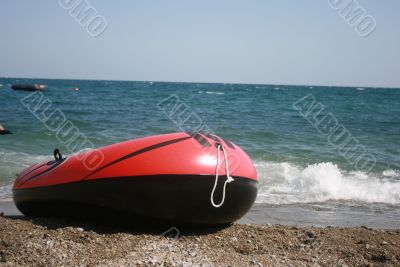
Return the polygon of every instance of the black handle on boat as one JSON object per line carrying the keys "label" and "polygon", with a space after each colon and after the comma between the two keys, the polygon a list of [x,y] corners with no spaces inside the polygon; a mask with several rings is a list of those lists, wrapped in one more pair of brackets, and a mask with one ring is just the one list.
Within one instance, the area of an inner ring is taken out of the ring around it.
{"label": "black handle on boat", "polygon": [[60,149],[55,149],[54,152],[54,157],[56,161],[61,160],[62,159],[62,155],[59,150]]}

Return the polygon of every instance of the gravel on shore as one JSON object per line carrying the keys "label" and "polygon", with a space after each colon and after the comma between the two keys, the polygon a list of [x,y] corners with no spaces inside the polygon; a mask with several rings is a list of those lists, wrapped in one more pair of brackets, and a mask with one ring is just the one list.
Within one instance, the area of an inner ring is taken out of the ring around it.
{"label": "gravel on shore", "polygon": [[242,225],[236,224],[224,228],[199,231],[165,228],[166,232],[160,230],[150,231],[140,231],[133,229],[103,226],[58,219],[33,219],[0,217],[0,266],[400,266],[400,230],[374,230],[363,227],[357,228],[316,228],[310,227],[304,228],[276,225]]}

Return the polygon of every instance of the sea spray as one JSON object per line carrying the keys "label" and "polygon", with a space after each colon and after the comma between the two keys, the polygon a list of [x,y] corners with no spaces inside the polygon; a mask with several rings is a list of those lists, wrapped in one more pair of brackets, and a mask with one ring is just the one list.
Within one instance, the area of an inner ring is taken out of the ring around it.
{"label": "sea spray", "polygon": [[[388,170],[380,174],[345,171],[340,169],[337,165],[329,162],[310,165],[303,168],[286,162],[282,163],[262,162],[256,163],[258,171],[261,175],[260,188],[257,203],[279,204],[302,203],[313,203],[334,200],[359,201],[369,203],[375,203],[400,204],[400,178],[398,173]],[[384,177],[392,174],[391,180]]]}

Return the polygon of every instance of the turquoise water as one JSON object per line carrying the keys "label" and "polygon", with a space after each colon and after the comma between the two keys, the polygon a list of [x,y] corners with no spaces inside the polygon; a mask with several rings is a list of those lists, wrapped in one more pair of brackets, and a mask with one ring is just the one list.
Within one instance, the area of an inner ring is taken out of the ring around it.
{"label": "turquoise water", "polygon": [[[375,203],[385,204],[397,210],[400,204],[400,90],[380,88],[313,87],[305,86],[214,84],[108,81],[0,79],[0,124],[4,124],[13,134],[0,136],[0,195],[9,199],[9,187],[16,174],[32,163],[51,158],[53,149],[57,147],[69,155],[68,149],[56,138],[56,133],[48,129],[20,101],[30,93],[10,90],[8,83],[44,83],[50,85],[43,95],[51,101],[51,109],[62,111],[68,121],[72,122],[96,147],[145,136],[180,131],[179,126],[169,119],[157,106],[160,101],[173,95],[178,96],[190,112],[197,114],[204,124],[215,133],[240,145],[252,158],[260,175],[260,192],[257,202],[282,205],[298,203],[345,203],[359,206]],[[295,102],[310,94],[336,117],[337,121],[377,160],[370,172],[357,168],[346,160],[329,141],[292,106]],[[80,91],[68,90],[79,86]]]}

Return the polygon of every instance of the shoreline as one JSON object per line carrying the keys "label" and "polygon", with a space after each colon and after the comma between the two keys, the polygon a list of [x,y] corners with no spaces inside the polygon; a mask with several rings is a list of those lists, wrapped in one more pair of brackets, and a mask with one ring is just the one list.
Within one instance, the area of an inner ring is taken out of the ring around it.
{"label": "shoreline", "polygon": [[[376,229],[400,229],[400,210],[398,214],[387,214],[380,212],[378,217],[376,212],[362,213],[349,212],[348,210],[338,208],[323,210],[318,206],[316,207],[312,205],[305,204],[291,205],[278,205],[254,204],[251,210],[242,218],[236,224],[269,225],[274,225],[278,224],[287,226],[306,227],[338,227],[342,228],[361,227],[366,227]],[[0,213],[7,217],[24,217],[17,209],[12,201],[0,202]]]}

